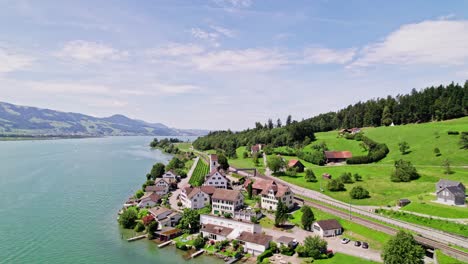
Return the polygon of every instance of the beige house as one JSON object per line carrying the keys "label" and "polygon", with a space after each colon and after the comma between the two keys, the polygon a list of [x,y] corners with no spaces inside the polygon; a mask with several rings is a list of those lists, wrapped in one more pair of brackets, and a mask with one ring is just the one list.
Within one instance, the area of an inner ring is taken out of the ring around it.
{"label": "beige house", "polygon": [[329,219],[327,220],[322,220],[318,221],[313,224],[313,230],[314,232],[318,232],[321,237],[329,237],[338,235],[342,235],[343,229],[339,222],[335,219]]}
{"label": "beige house", "polygon": [[153,192],[145,192],[143,196],[137,200],[138,204],[137,205],[138,207],[143,208],[149,206],[155,206],[161,199],[161,198],[157,193]]}
{"label": "beige house", "polygon": [[249,253],[255,256],[262,254],[263,252],[269,248],[269,245],[273,238],[272,236],[259,233],[242,232],[237,238],[244,247],[244,252]]}
{"label": "beige house", "polygon": [[[280,200],[291,209],[294,205],[294,194],[289,186],[278,183],[272,180],[267,180],[259,178],[256,178],[252,185],[253,194],[261,196],[261,207],[268,210],[276,210],[278,202]],[[247,187],[251,182],[251,180],[247,180],[244,184],[244,188],[247,189]]]}
{"label": "beige house", "polygon": [[212,198],[212,213],[216,215],[221,214],[229,213],[233,216],[236,211],[242,208],[244,202],[244,198],[241,192],[237,190],[219,189],[219,188],[214,191]]}

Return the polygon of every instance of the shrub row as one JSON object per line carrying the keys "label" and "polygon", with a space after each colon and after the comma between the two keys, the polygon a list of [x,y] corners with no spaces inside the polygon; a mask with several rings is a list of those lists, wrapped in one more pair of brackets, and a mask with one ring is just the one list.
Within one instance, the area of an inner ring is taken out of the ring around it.
{"label": "shrub row", "polygon": [[367,156],[356,156],[351,158],[347,160],[347,164],[364,164],[376,162],[381,160],[386,157],[386,156],[389,152],[389,150],[386,144],[382,143],[378,143],[368,138],[369,137],[362,136],[362,140],[364,144],[368,147],[369,151]]}

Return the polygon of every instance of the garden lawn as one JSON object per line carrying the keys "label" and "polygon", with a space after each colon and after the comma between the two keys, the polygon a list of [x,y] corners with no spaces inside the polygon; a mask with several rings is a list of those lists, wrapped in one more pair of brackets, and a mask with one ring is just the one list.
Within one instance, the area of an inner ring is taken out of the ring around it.
{"label": "garden lawn", "polygon": [[274,221],[268,217],[265,216],[263,217],[259,220],[259,224],[264,228],[266,228],[270,229],[274,228]]}
{"label": "garden lawn", "polygon": [[340,253],[335,253],[333,257],[328,259],[326,259],[314,260],[313,264],[368,264],[379,263],[377,262],[376,262],[357,257]]}
{"label": "garden lawn", "polygon": [[259,164],[256,166],[254,163],[252,158],[251,157],[243,158],[243,154],[246,150],[246,146],[242,146],[236,149],[237,158],[235,159],[229,159],[229,164],[234,167],[237,168],[252,168],[263,169],[263,158],[261,157],[258,158]]}
{"label": "garden lawn", "polygon": [[468,237],[468,226],[464,224],[457,223],[444,220],[435,219],[413,215],[408,213],[389,210],[379,210],[379,214],[380,213],[391,218],[398,219],[403,221],[425,226],[443,231]]}
{"label": "garden lawn", "polygon": [[191,151],[192,143],[185,142],[183,143],[175,143],[175,146],[179,148],[179,150],[186,152],[187,152]]}
{"label": "garden lawn", "polygon": [[436,254],[438,263],[441,264],[462,264],[465,263],[456,259],[446,255],[442,252],[440,250],[436,250]]}
{"label": "garden lawn", "polygon": [[367,151],[363,149],[360,145],[361,142],[354,140],[349,140],[343,137],[339,136],[338,131],[332,131],[330,132],[325,132],[315,133],[316,140],[304,148],[305,151],[313,151],[312,146],[316,144],[321,142],[325,142],[329,150],[338,151],[350,151],[353,156],[367,155]]}
{"label": "garden lawn", "polygon": [[[391,238],[391,236],[382,232],[377,231],[355,223],[341,218],[331,214],[322,211],[312,207],[313,212],[316,220],[335,219],[343,226],[344,230],[342,237],[346,237],[354,240],[365,241],[369,243],[370,247],[377,249],[382,249],[384,244]],[[291,214],[289,221],[302,229],[301,219],[302,215],[302,210],[297,210]]]}
{"label": "garden lawn", "polygon": [[[325,194],[344,202],[350,202],[356,205],[374,205],[379,206],[394,205],[398,199],[411,197],[435,191],[435,183],[442,178],[458,181],[462,181],[468,187],[468,169],[460,168],[453,168],[454,173],[449,175],[443,174],[443,169],[439,167],[421,166],[415,166],[421,176],[419,179],[409,182],[402,183],[390,182],[390,176],[394,169],[394,166],[389,164],[373,164],[353,165],[331,166],[317,166],[308,162],[299,159],[306,167],[313,170],[317,178],[318,182],[305,182],[304,177],[305,173],[298,173],[295,177],[283,176],[278,176],[283,180],[296,185],[313,190],[320,191],[321,186]],[[345,172],[349,172],[353,174],[357,173],[362,176],[362,181],[349,184],[345,184],[346,191],[338,192],[331,192],[327,190],[327,186],[328,180],[322,178],[322,174],[327,173],[331,174],[333,178],[337,178]],[[350,198],[349,193],[352,188],[359,185],[370,191],[370,198],[358,200]],[[291,159],[297,159],[297,157],[288,157],[284,156],[287,162]]]}
{"label": "garden lawn", "polygon": [[[442,217],[449,218],[468,218],[468,207],[451,206],[442,204],[435,202],[436,196],[432,193],[428,193],[419,195],[407,198],[411,200],[411,203],[400,210],[414,212]],[[418,200],[421,196],[424,200]]]}

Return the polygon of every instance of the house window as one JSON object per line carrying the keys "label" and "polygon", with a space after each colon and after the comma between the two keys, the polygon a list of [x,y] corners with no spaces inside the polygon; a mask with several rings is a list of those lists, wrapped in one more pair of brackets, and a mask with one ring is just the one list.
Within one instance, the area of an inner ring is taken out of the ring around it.
{"label": "house window", "polygon": [[320,227],[316,225],[314,225],[313,228],[318,231],[320,231]]}

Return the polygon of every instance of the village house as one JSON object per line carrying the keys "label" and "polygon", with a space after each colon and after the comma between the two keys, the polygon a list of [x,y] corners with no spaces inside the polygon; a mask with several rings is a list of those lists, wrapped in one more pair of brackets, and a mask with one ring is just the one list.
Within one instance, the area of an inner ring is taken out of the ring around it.
{"label": "village house", "polygon": [[353,135],[361,132],[361,129],[359,128],[353,128],[347,129],[347,128],[345,129],[341,129],[339,132],[340,135],[344,135],[344,134],[348,133]]}
{"label": "village house", "polygon": [[167,227],[171,227],[175,226],[178,223],[182,216],[180,213],[172,211],[173,210],[163,207],[157,207],[149,209],[149,212],[159,224],[159,228]]}
{"label": "village house", "polygon": [[145,192],[143,196],[140,198],[139,198],[137,202],[138,202],[137,206],[141,208],[154,206],[160,202],[161,198],[157,193],[153,192]]}
{"label": "village house", "polygon": [[465,205],[466,194],[465,193],[466,190],[464,185],[460,182],[442,179],[436,184],[436,189],[437,201],[445,204],[452,205],[458,205],[462,206]]}
{"label": "village house", "polygon": [[174,179],[172,180],[177,181],[178,176],[174,171],[170,170],[166,172],[165,172],[162,177],[164,179]]}
{"label": "village house", "polygon": [[294,247],[298,244],[296,239],[292,237],[284,236],[280,236],[276,241],[279,245],[280,246],[284,246],[292,248]]}
{"label": "village house", "polygon": [[252,146],[251,147],[251,154],[258,153],[263,150],[263,149],[265,146],[265,144],[256,144]]}
{"label": "village house", "polygon": [[201,227],[201,232],[203,236],[209,238],[210,240],[221,241],[226,240],[228,236],[232,233],[234,229],[232,228],[226,227],[210,224],[203,224]]}
{"label": "village house", "polygon": [[324,151],[324,152],[326,159],[326,163],[337,163],[344,162],[348,159],[352,157],[352,153],[349,151]]}
{"label": "village house", "polygon": [[[276,210],[278,202],[280,200],[291,209],[294,205],[294,194],[289,186],[278,183],[272,180],[268,180],[256,178],[252,185],[252,193],[255,195],[261,195],[261,207],[268,210]],[[244,184],[244,188],[247,189],[247,186],[253,181],[249,179]]]}
{"label": "village house", "polygon": [[212,186],[216,188],[222,188],[227,189],[229,185],[229,179],[222,173],[216,170],[213,170],[212,172],[205,177],[205,181],[203,185],[206,186]]}
{"label": "village house", "polygon": [[313,224],[313,230],[318,232],[321,237],[328,237],[332,236],[341,235],[343,231],[342,227],[336,219],[329,219],[327,220],[322,220],[318,221]]}
{"label": "village house", "polygon": [[227,228],[233,228],[232,232],[225,237],[228,239],[236,239],[242,232],[257,233],[261,233],[262,229],[261,225],[249,222],[226,218],[212,215],[208,215],[204,214],[205,215],[200,215],[200,222],[201,226],[210,224],[216,226]]}
{"label": "village house", "polygon": [[210,204],[210,196],[209,194],[204,192],[201,187],[186,187],[181,190],[180,197],[180,199],[184,207],[190,209],[200,209]]}
{"label": "village house", "polygon": [[300,161],[295,159],[291,159],[288,163],[288,168],[296,168],[296,171],[299,172],[304,172],[305,167]]}
{"label": "village house", "polygon": [[167,186],[163,186],[149,185],[151,186],[146,186],[144,191],[147,192],[153,192],[161,196],[162,196],[166,195],[169,191],[169,188]]}
{"label": "village house", "polygon": [[212,213],[217,215],[218,214],[222,215],[228,213],[232,216],[234,215],[234,212],[242,208],[244,203],[244,198],[241,192],[237,190],[220,189],[216,188],[212,196]]}
{"label": "village house", "polygon": [[209,157],[209,166],[210,172],[211,172],[218,169],[219,165],[218,160],[218,156],[215,154],[210,154]]}
{"label": "village house", "polygon": [[273,238],[272,236],[263,234],[261,233],[252,233],[243,231],[237,238],[243,246],[244,248],[244,252],[251,254],[254,256],[259,255],[269,248],[269,245]]}

